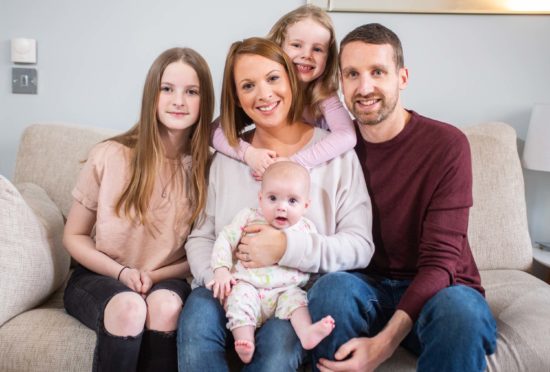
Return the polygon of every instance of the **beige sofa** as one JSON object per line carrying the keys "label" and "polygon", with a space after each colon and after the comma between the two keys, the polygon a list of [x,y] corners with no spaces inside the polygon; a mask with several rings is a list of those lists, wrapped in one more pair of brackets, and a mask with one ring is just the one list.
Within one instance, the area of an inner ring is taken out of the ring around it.
{"label": "beige sofa", "polygon": [[[82,161],[93,144],[114,133],[106,130],[46,124],[29,126],[24,132],[19,149],[14,180],[18,191],[6,179],[0,179],[0,360],[0,371],[86,371],[91,369],[95,337],[93,332],[65,313],[62,302],[63,285],[69,272],[69,259],[60,242],[63,220],[71,204],[70,193]],[[527,226],[523,179],[516,147],[516,134],[510,126],[500,123],[489,123],[465,129],[472,147],[474,178],[474,207],[471,212],[469,236],[489,303],[499,326],[497,353],[488,358],[489,371],[549,371],[550,365],[550,286],[528,273],[532,262],[531,246]],[[415,369],[415,356],[400,348],[396,355],[379,368],[383,371],[410,371]]]}

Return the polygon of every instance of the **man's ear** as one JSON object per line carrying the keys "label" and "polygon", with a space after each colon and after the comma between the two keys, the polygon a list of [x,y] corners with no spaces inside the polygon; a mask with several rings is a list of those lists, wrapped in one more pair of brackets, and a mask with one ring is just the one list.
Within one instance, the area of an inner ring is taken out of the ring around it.
{"label": "man's ear", "polygon": [[407,68],[403,67],[404,68],[400,68],[398,73],[399,75],[399,86],[400,90],[404,90],[408,85],[409,74]]}

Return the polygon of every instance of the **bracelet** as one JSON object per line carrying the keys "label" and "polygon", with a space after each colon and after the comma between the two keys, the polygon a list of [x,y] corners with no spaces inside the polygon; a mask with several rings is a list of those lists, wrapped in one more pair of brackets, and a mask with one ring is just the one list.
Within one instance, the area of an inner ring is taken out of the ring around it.
{"label": "bracelet", "polygon": [[120,277],[122,273],[125,269],[129,269],[129,267],[125,266],[123,266],[121,270],[119,272],[117,278],[117,280],[120,280]]}

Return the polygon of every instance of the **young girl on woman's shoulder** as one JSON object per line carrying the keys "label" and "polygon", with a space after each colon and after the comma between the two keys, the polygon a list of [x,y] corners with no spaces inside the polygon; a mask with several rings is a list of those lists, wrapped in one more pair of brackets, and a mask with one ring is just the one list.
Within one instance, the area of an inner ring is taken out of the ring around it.
{"label": "young girl on woman's shoulder", "polygon": [[213,86],[209,69],[203,58],[194,49],[174,48],[164,52],[155,60],[146,77],[139,122],[127,132],[97,144],[91,151],[72,193],[74,200],[64,232],[64,246],[79,264],[68,282],[64,298],[66,311],[97,333],[93,371],[177,370],[176,337],[177,321],[184,302],[191,289],[185,279],[190,273],[183,246],[191,227],[201,216],[206,200],[206,179],[209,156],[208,146],[214,102]]}
{"label": "young girl on woman's shoulder", "polygon": [[[268,35],[270,39],[280,45],[293,62],[302,85],[305,104],[303,119],[309,123],[325,129],[330,129],[331,134],[322,141],[304,149],[290,158],[308,169],[324,163],[354,147],[356,143],[355,132],[351,118],[339,99],[337,94],[338,86],[338,55],[333,24],[329,16],[321,8],[306,4],[286,14],[275,23]],[[277,154],[269,150],[256,148],[241,140],[237,143],[227,140],[221,128],[217,127],[213,136],[213,146],[219,151],[234,158],[245,162],[250,166],[257,177],[261,177],[266,168],[277,159]]]}

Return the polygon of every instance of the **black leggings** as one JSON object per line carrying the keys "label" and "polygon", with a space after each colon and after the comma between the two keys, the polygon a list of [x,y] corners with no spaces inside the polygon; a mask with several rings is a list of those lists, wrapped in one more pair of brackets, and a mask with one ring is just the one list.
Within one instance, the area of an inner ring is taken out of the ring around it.
{"label": "black leggings", "polygon": [[[159,370],[159,365],[163,371],[177,371],[176,332],[162,332],[147,330],[136,336],[114,336],[105,330],[103,321],[105,308],[110,299],[119,293],[133,291],[116,279],[97,274],[81,266],[77,266],[71,276],[64,293],[64,305],[68,313],[96,332],[97,340],[94,354],[93,371],[103,372],[108,371],[149,371]],[[166,289],[178,294],[184,303],[191,290],[189,285],[184,279],[170,279],[153,285],[149,293],[161,289]]]}

